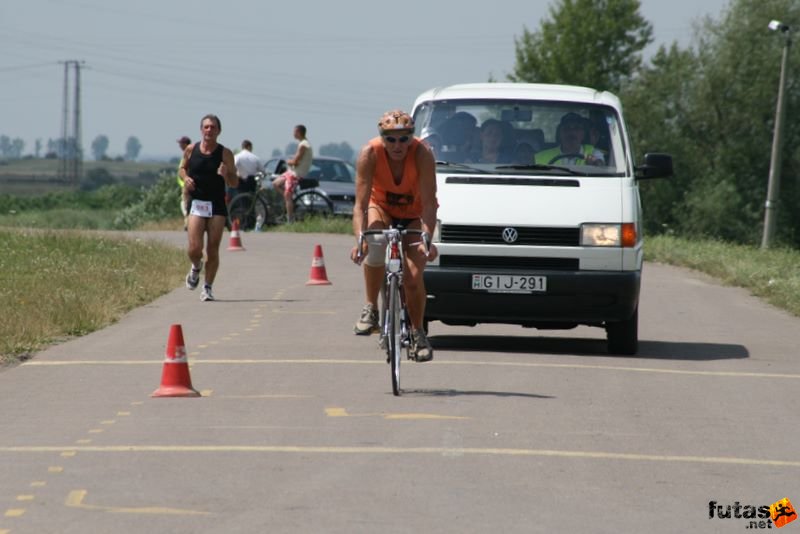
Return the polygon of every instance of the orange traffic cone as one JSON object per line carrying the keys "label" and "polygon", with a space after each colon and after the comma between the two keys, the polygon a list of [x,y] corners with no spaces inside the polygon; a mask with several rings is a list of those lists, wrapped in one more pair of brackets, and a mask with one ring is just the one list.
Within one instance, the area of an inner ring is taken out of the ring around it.
{"label": "orange traffic cone", "polygon": [[150,397],[199,397],[200,393],[193,389],[191,382],[181,325],[173,324],[170,329],[160,387]]}
{"label": "orange traffic cone", "polygon": [[311,266],[310,278],[306,283],[306,285],[330,285],[331,283],[327,278],[323,255],[321,245],[317,244],[315,248]]}
{"label": "orange traffic cone", "polygon": [[232,225],[228,251],[245,251],[240,236],[239,222],[238,219],[234,219]]}

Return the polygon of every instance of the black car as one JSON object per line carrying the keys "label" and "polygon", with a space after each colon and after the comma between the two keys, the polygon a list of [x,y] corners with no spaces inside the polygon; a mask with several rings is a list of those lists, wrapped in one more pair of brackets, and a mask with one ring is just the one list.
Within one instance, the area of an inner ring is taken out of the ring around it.
{"label": "black car", "polygon": [[[355,196],[355,169],[353,165],[339,158],[323,156],[317,156],[312,159],[312,163],[309,173],[305,178],[319,181],[316,189],[332,202],[334,215],[352,215]],[[287,167],[285,158],[276,158],[268,161],[264,164],[264,172],[269,177],[274,178],[286,171]]]}

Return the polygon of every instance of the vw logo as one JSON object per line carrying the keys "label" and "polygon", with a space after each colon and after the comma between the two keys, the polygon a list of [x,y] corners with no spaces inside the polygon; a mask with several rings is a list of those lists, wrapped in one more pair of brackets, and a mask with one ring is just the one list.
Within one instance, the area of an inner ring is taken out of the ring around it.
{"label": "vw logo", "polygon": [[508,227],[502,230],[502,237],[505,242],[510,244],[516,242],[518,238],[518,231],[514,228]]}

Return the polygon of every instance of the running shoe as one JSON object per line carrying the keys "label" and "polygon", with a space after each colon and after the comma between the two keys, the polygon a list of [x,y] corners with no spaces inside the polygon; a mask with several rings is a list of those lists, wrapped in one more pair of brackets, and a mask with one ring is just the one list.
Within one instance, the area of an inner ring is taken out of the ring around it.
{"label": "running shoe", "polygon": [[203,289],[201,293],[201,301],[214,301],[215,299],[212,293],[212,287],[209,285],[204,285]]}
{"label": "running shoe", "polygon": [[433,349],[423,329],[416,329],[411,332],[411,353],[415,361],[420,362],[427,362],[433,359]]}
{"label": "running shoe", "polygon": [[359,318],[354,327],[354,333],[357,335],[369,335],[379,330],[378,321],[378,312],[372,304],[368,303],[363,307]]}
{"label": "running shoe", "polygon": [[186,287],[190,290],[196,289],[199,283],[199,275],[202,269],[203,265],[201,261],[199,268],[192,266],[185,279]]}

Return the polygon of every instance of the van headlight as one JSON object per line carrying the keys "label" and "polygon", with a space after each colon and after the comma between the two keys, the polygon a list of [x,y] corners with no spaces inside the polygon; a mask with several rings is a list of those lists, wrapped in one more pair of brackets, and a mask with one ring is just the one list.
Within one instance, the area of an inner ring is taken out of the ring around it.
{"label": "van headlight", "polygon": [[614,224],[588,223],[581,225],[581,246],[612,247],[634,247],[637,241],[637,234],[635,224],[631,223]]}

